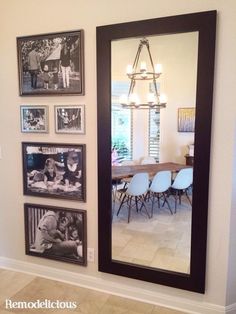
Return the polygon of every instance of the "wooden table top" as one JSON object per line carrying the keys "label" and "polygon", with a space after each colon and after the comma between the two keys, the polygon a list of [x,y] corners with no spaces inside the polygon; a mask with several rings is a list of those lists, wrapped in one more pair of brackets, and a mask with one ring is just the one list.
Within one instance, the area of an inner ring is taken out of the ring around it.
{"label": "wooden table top", "polygon": [[112,179],[115,180],[133,176],[138,173],[143,172],[147,172],[150,176],[154,176],[157,172],[165,170],[169,170],[172,172],[177,172],[184,168],[188,168],[191,167],[186,165],[170,162],[165,163],[149,164],[143,165],[113,166],[112,167]]}

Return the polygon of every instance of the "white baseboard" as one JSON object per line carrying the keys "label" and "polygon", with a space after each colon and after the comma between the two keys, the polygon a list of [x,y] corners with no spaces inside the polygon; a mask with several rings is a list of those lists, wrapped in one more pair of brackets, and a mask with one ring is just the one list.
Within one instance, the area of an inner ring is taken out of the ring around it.
{"label": "white baseboard", "polygon": [[225,313],[230,314],[236,314],[236,303],[235,303],[233,304],[232,304],[228,306],[226,306],[226,310]]}
{"label": "white baseboard", "polygon": [[90,276],[54,268],[40,265],[33,263],[25,262],[4,257],[0,257],[0,268],[3,268],[26,273],[71,284],[79,286],[124,297],[157,305],[163,306],[193,314],[236,314],[236,303],[226,307],[204,302],[193,301],[186,298],[175,297],[168,295],[154,292],[133,286],[119,283],[109,280],[105,280],[94,276]]}

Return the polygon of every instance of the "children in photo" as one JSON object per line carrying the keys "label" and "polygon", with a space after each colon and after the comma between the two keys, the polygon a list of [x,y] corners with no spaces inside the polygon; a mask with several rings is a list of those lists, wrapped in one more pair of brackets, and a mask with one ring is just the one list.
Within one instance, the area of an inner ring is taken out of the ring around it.
{"label": "children in photo", "polygon": [[79,188],[81,184],[80,185],[80,180],[82,172],[79,165],[79,157],[77,152],[75,151],[69,151],[65,162],[64,169],[65,167],[65,172],[63,176],[63,180],[65,183],[65,187],[67,188],[71,185],[72,185],[77,188]]}
{"label": "children in photo", "polygon": [[75,129],[78,128],[78,122],[79,110],[77,110],[77,114],[73,113],[71,118],[70,120],[70,124],[71,128]]}
{"label": "children in photo", "polygon": [[48,65],[46,65],[48,64],[44,65],[42,77],[43,77],[44,87],[44,89],[48,89],[49,87],[49,83],[50,77]]}
{"label": "children in photo", "polygon": [[56,183],[56,167],[55,160],[51,158],[49,158],[45,161],[45,165],[43,173],[44,173],[44,182],[46,186],[51,185],[55,183]]}
{"label": "children in photo", "polygon": [[60,111],[58,111],[60,118],[62,119],[64,128],[68,128],[70,121],[69,116],[67,111],[66,111],[61,114],[60,115]]}
{"label": "children in photo", "polygon": [[79,241],[80,243],[79,232],[77,226],[71,226],[69,232],[70,232],[69,237],[69,239],[75,241]]}
{"label": "children in photo", "polygon": [[36,233],[35,241],[32,248],[37,250],[38,252],[49,255],[54,255],[68,257],[74,256],[77,260],[81,258],[83,254],[82,250],[82,246],[80,243],[78,246],[77,241],[67,240],[65,234],[69,224],[69,220],[65,217],[66,216],[62,213],[51,211],[47,211],[41,219],[40,219]]}
{"label": "children in photo", "polygon": [[25,121],[26,127],[26,128],[30,129],[34,129],[35,128],[37,124],[37,120],[34,115],[32,111],[28,111],[26,117]]}
{"label": "children in photo", "polygon": [[55,67],[53,69],[52,76],[53,74],[53,79],[54,89],[56,90],[58,89],[59,79],[59,74],[58,69],[59,68]]}

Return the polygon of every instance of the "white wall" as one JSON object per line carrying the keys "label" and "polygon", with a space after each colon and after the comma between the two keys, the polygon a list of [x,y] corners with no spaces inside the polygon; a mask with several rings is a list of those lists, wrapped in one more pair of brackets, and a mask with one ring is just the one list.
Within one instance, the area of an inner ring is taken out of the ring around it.
{"label": "white wall", "polygon": [[[1,176],[0,189],[0,251],[3,256],[72,271],[90,275],[99,279],[116,280],[117,282],[142,288],[146,291],[159,292],[170,296],[188,298],[190,302],[211,303],[218,305],[226,305],[226,292],[235,289],[235,284],[230,281],[227,287],[227,277],[235,277],[235,268],[231,267],[231,259],[235,254],[235,247],[230,246],[232,254],[229,254],[229,227],[236,229],[236,221],[230,222],[232,206],[235,202],[236,196],[232,194],[233,158],[233,151],[235,134],[234,130],[236,110],[235,101],[235,80],[236,66],[235,62],[236,50],[235,34],[236,24],[236,2],[232,0],[178,0],[149,0],[144,2],[132,0],[128,1],[94,0],[70,0],[66,1],[54,0],[49,1],[43,0],[39,2],[28,0],[1,0],[0,5],[0,25],[1,29],[0,38],[1,47],[0,70],[0,100],[1,106],[0,127],[0,144],[2,148],[2,159],[0,159],[0,172]],[[208,232],[207,265],[206,280],[206,294],[202,295],[101,273],[97,273],[97,263],[89,264],[87,268],[25,256],[24,251],[24,230],[23,203],[27,201],[50,205],[58,205],[58,200],[22,196],[21,141],[37,141],[87,143],[87,204],[65,201],[59,202],[66,207],[83,208],[88,211],[88,246],[97,248],[97,216],[96,173],[97,169],[96,156],[96,26],[100,25],[201,11],[217,9],[219,13],[217,32],[214,99],[212,134]],[[26,35],[77,29],[85,29],[85,67],[86,95],[82,97],[18,97],[18,88],[16,46],[16,36]],[[86,136],[77,136],[55,135],[53,125],[53,104],[77,103],[86,105]],[[50,104],[50,135],[31,134],[20,134],[19,106],[24,103],[41,104]],[[232,292],[227,300],[227,304],[236,302],[235,296]]]}
{"label": "white wall", "polygon": [[236,218],[236,196],[235,198],[236,192],[236,136],[235,137],[234,149],[233,156],[233,165],[232,172],[233,176],[232,193],[232,201],[231,208],[232,206],[230,221],[230,227],[231,225],[230,232],[229,252],[228,273],[227,296],[226,303],[230,304],[236,300],[236,273],[235,269],[236,261],[236,230],[235,226]]}

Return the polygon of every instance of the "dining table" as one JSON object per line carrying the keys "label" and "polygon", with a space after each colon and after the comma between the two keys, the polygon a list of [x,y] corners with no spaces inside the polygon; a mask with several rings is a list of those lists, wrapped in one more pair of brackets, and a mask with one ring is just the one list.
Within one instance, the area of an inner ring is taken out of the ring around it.
{"label": "dining table", "polygon": [[161,163],[152,164],[138,165],[123,165],[125,166],[120,165],[116,166],[112,166],[112,180],[116,181],[125,178],[133,177],[134,175],[138,173],[145,172],[149,174],[149,177],[153,177],[157,172],[162,171],[168,170],[172,172],[172,173],[176,173],[180,171],[182,169],[191,167],[191,166],[183,164],[171,162],[165,162]]}

